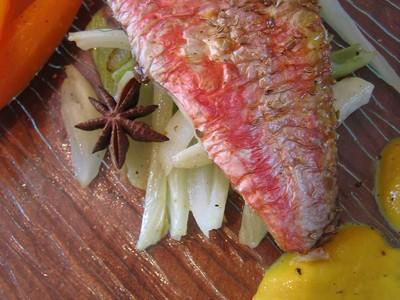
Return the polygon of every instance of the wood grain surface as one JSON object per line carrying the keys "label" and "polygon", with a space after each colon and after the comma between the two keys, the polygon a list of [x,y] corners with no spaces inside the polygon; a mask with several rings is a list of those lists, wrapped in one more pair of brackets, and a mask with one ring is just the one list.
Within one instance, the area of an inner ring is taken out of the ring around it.
{"label": "wood grain surface", "polygon": [[[242,201],[232,192],[226,211],[226,221],[222,229],[211,233],[210,239],[204,238],[191,218],[187,237],[180,242],[165,238],[161,243],[143,252],[136,251],[135,246],[141,223],[143,192],[132,187],[125,178],[113,169],[108,160],[103,162],[100,174],[88,188],[82,188],[74,178],[70,157],[70,148],[60,115],[59,87],[63,79],[63,65],[74,63],[89,78],[96,80],[95,70],[86,56],[66,41],[55,52],[50,61],[36,77],[28,88],[0,113],[0,299],[252,299],[265,268],[275,261],[281,253],[268,236],[254,251],[239,244],[237,236],[240,224]],[[375,163],[382,148],[389,140],[400,135],[400,96],[365,67],[357,74],[373,83],[377,86],[370,104],[353,114],[339,129],[339,146],[340,158],[339,171],[341,220],[370,224],[380,230],[392,244],[400,246],[400,234],[392,231],[380,214],[373,197],[373,175]],[[344,0],[340,1],[400,75],[400,0]],[[85,1],[71,31],[82,29],[95,11],[103,5],[102,1]],[[333,44],[339,47],[345,44],[336,37]]]}

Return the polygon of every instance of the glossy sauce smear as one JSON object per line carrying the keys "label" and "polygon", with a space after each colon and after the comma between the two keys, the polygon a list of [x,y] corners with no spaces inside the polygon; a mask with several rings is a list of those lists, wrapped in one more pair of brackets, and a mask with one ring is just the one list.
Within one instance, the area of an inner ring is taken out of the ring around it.
{"label": "glossy sauce smear", "polygon": [[337,235],[322,247],[328,255],[330,259],[315,261],[304,261],[299,254],[291,253],[285,254],[266,272],[254,300],[317,300],[356,299],[365,300],[370,299],[389,300],[400,299],[400,250],[390,247],[379,233],[367,226],[355,225],[346,225],[340,229]]}
{"label": "glossy sauce smear", "polygon": [[387,220],[395,230],[400,231],[400,138],[397,138],[386,145],[381,154],[381,158],[377,169],[376,180],[376,196],[380,209]]}

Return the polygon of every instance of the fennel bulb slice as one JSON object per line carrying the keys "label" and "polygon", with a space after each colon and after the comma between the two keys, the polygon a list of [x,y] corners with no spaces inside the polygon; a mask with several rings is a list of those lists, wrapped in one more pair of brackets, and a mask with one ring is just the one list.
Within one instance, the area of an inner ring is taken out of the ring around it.
{"label": "fennel bulb slice", "polygon": [[[130,183],[134,186],[145,190],[148,182],[150,164],[152,152],[153,143],[147,143],[135,141],[129,138],[129,147],[124,168],[125,168],[128,179]],[[138,105],[141,105],[145,106],[150,105],[153,101],[153,84],[142,84],[141,86]],[[152,116],[150,115],[140,119],[140,121],[151,125]],[[124,76],[129,76],[130,73],[133,77],[133,72],[126,72],[129,74]]]}
{"label": "fennel bulb slice", "polygon": [[[150,168],[149,175],[144,202],[144,209],[139,239],[137,243],[137,249],[143,250],[152,245],[157,243],[168,231],[169,223],[168,225],[167,196],[168,189],[167,186],[167,177],[162,167],[160,160],[160,144],[154,144],[152,147]],[[153,129],[159,132],[163,132],[172,115],[173,102],[166,92],[157,85],[154,85],[154,92],[153,103],[160,107],[152,114],[152,125]]]}
{"label": "fennel bulb slice", "polygon": [[171,159],[174,155],[180,152],[186,148],[194,137],[194,130],[191,124],[179,110],[178,110],[171,119],[168,123],[166,129],[167,135],[170,140],[161,144],[160,149],[160,155],[161,163],[167,176],[173,168],[173,163]]}
{"label": "fennel bulb slice", "polygon": [[197,224],[204,235],[209,236],[209,232],[207,224],[207,216],[206,214],[210,200],[211,185],[213,170],[213,165],[207,165],[199,168],[188,170],[188,191],[189,197],[190,209]]}
{"label": "fennel bulb slice", "polygon": [[337,112],[338,110],[338,122],[341,123],[347,118],[355,111],[359,109],[361,106],[366,105],[369,101],[371,97],[374,87],[374,85],[360,78],[354,77],[350,77],[341,80],[334,85],[333,84],[334,107]]}
{"label": "fennel bulb slice", "polygon": [[322,18],[338,33],[341,38],[351,45],[354,44],[360,44],[362,48],[368,51],[374,51],[377,55],[371,60],[371,66],[380,74],[381,78],[399,92],[400,92],[400,78],[386,60],[366,38],[359,29],[357,25],[340,4],[338,0],[320,0],[321,12]]}
{"label": "fennel bulb slice", "polygon": [[243,209],[242,216],[241,225],[239,233],[239,242],[252,248],[256,248],[265,236],[267,232],[266,226],[261,218],[258,214],[251,209],[246,203]]}
{"label": "fennel bulb slice", "polygon": [[[158,160],[153,160],[150,167],[150,173],[147,185],[145,198],[144,209],[139,239],[136,246],[138,250],[143,250],[150,246],[155,244],[163,238],[168,231],[169,224],[168,223],[167,200],[167,179]],[[154,149],[153,154],[158,154],[158,149]]]}
{"label": "fennel bulb slice", "polygon": [[114,97],[116,99],[119,101],[126,86],[134,77],[134,72],[132,71],[127,71],[118,82],[116,86],[116,89]]}
{"label": "fennel bulb slice", "polygon": [[229,180],[225,177],[224,173],[220,170],[218,166],[213,165],[213,172],[211,189],[210,194],[210,200],[206,214],[207,216],[207,222],[205,226],[208,231],[221,228],[223,222],[225,209],[226,204],[230,185]]}
{"label": "fennel bulb slice", "polygon": [[84,131],[73,127],[78,123],[101,116],[89,101],[89,97],[97,98],[95,91],[91,85],[74,66],[70,65],[65,68],[66,78],[61,87],[61,113],[70,142],[71,146],[71,158],[75,176],[82,186],[87,186],[97,175],[103,158],[105,154],[105,150],[92,154],[92,151],[100,134],[100,131]]}
{"label": "fennel bulb slice", "polygon": [[197,224],[204,235],[209,236],[209,231],[215,229],[219,229],[222,225],[229,187],[229,182],[225,177],[221,170],[215,165],[210,164],[199,168],[188,170],[188,187],[190,208],[192,212]]}
{"label": "fennel bulb slice", "polygon": [[199,141],[197,144],[191,146],[176,154],[172,158],[172,163],[173,167],[178,168],[184,168],[188,169],[201,167],[212,163],[211,159],[209,159],[208,155],[203,146]]}
{"label": "fennel bulb slice", "polygon": [[187,171],[184,169],[172,169],[168,176],[168,180],[169,194],[168,204],[170,227],[170,235],[172,239],[176,240],[180,240],[182,236],[186,235],[187,231],[187,225],[189,213],[189,203],[187,185]]}
{"label": "fennel bulb slice", "polygon": [[83,50],[87,50],[97,48],[102,48],[125,49],[130,49],[130,46],[127,34],[123,30],[113,29],[96,29],[92,30],[88,30],[76,32],[71,32],[68,36],[68,40],[75,42],[78,47]]}

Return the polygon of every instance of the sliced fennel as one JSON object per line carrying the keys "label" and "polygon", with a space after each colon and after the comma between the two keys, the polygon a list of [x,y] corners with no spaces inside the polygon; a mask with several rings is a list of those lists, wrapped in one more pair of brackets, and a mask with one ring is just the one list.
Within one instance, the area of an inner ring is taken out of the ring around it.
{"label": "sliced fennel", "polygon": [[207,153],[204,148],[200,142],[195,144],[176,154],[172,158],[172,163],[173,167],[178,168],[184,168],[188,169],[201,167],[213,163],[209,158]]}
{"label": "sliced fennel", "polygon": [[122,30],[112,29],[105,29],[95,29],[69,33],[68,40],[76,43],[78,47],[83,50],[87,50],[97,48],[102,48],[125,49],[130,49],[129,41],[126,33]]}
{"label": "sliced fennel", "polygon": [[123,76],[126,72],[131,71],[134,69],[135,63],[134,59],[132,59],[130,60],[124,64],[119,68],[112,73],[112,79],[117,82],[120,81]]}
{"label": "sliced fennel", "polygon": [[230,184],[224,173],[215,165],[213,167],[213,173],[209,205],[208,203],[208,208],[205,214],[207,215],[207,221],[204,225],[207,231],[221,228],[223,222],[226,203],[228,195],[229,189]]}
{"label": "sliced fennel", "polygon": [[172,157],[186,148],[194,137],[194,130],[191,123],[188,121],[180,111],[177,111],[168,123],[166,129],[167,136],[170,140],[161,144],[160,149],[160,155],[161,163],[166,174],[168,175],[172,169],[173,165],[171,158]]}
{"label": "sliced fennel", "polygon": [[338,82],[333,86],[334,102],[334,106],[338,113],[338,119],[339,123],[343,122],[345,119],[362,106],[368,103],[371,97],[374,87],[374,85],[360,78],[354,77],[350,77],[342,80]]}
{"label": "sliced fennel", "polygon": [[146,191],[145,203],[139,239],[136,246],[138,250],[143,250],[150,246],[155,244],[163,238],[168,231],[169,224],[168,223],[167,200],[167,178],[164,174],[160,163],[156,160],[152,160],[150,168],[150,173]]}
{"label": "sliced fennel", "polygon": [[[149,176],[144,203],[144,209],[139,239],[137,243],[137,247],[139,250],[143,250],[159,241],[168,231],[167,190],[167,177],[165,174],[160,162],[159,144],[155,144],[152,148],[151,160]],[[152,116],[152,124],[155,131],[163,132],[168,122],[172,115],[173,104],[171,98],[158,86],[154,86],[154,99],[153,104],[159,105],[159,109],[154,112]]]}
{"label": "sliced fennel", "polygon": [[133,71],[127,71],[118,82],[116,88],[115,95],[114,93],[115,99],[120,99],[123,92],[127,84],[133,79],[134,79],[134,75],[135,75]]}
{"label": "sliced fennel", "polygon": [[87,99],[90,97],[96,97],[96,93],[90,84],[73,65],[65,67],[66,77],[61,87],[61,111],[66,130],[70,141],[71,149],[71,158],[75,176],[82,186],[87,186],[97,176],[105,151],[92,154],[92,151],[99,136],[100,132],[96,131],[89,132],[80,130],[75,128],[75,124],[91,119],[101,116]]}
{"label": "sliced fennel", "polygon": [[126,159],[125,165],[126,175],[130,183],[134,186],[145,191],[146,189],[149,176],[149,172],[152,149],[152,143],[143,143],[135,141],[129,139],[129,148]]}
{"label": "sliced fennel", "polygon": [[250,248],[254,248],[258,246],[261,241],[265,236],[267,232],[265,224],[263,220],[259,217],[257,213],[252,210],[246,203],[243,209],[242,216],[241,225],[239,233],[239,242],[250,247]]}
{"label": "sliced fennel", "polygon": [[350,44],[360,44],[365,50],[378,53],[371,62],[371,66],[379,73],[383,80],[400,92],[400,78],[386,60],[364,36],[359,29],[357,25],[340,4],[338,0],[320,0],[321,14],[323,18],[339,35],[345,41]]}
{"label": "sliced fennel", "polygon": [[200,229],[204,235],[209,236],[209,232],[207,224],[207,217],[206,213],[208,209],[211,187],[211,183],[213,171],[213,165],[207,165],[199,168],[188,170],[188,189],[190,208],[192,212],[194,218]]}
{"label": "sliced fennel", "polygon": [[209,236],[209,231],[215,229],[219,229],[222,225],[229,187],[229,182],[216,165],[208,165],[203,167],[192,169],[188,171],[188,188],[190,208],[192,212],[197,224],[204,235]]}
{"label": "sliced fennel", "polygon": [[[126,171],[127,176],[129,180],[132,185],[141,189],[146,189],[149,173],[150,164],[152,149],[152,143],[147,143],[139,142],[129,139],[129,147],[124,168]],[[141,86],[139,100],[138,104],[143,106],[150,105],[153,99],[153,84],[144,84]],[[151,120],[152,116],[151,115],[140,119],[140,121],[151,124]],[[125,76],[127,80],[133,73],[128,71]]]}
{"label": "sliced fennel", "polygon": [[363,50],[359,44],[356,44],[344,49],[338,50],[332,53],[331,57],[332,63],[332,74],[334,78],[340,78],[348,75],[365,66],[372,61],[376,53]]}
{"label": "sliced fennel", "polygon": [[[93,60],[104,88],[111,94],[115,94],[117,84],[123,76],[127,70],[133,70],[133,60],[131,57],[132,68],[128,69],[124,69],[124,72],[120,72],[118,78],[113,78],[112,73],[118,71],[109,70],[111,59],[113,65],[119,65],[114,54],[119,44],[116,44],[111,48],[98,47],[91,50]],[[102,41],[104,46],[104,41],[111,38],[111,36],[117,37],[122,40],[121,33],[115,35],[115,30],[108,29],[109,25],[101,10],[93,16],[91,21],[86,28],[87,31],[75,33],[71,33],[73,39],[82,44],[94,45],[95,41],[99,43]],[[126,57],[121,57],[120,60],[126,60]],[[94,36],[96,36],[98,40],[94,41]],[[129,42],[125,41],[128,45],[129,50]]]}
{"label": "sliced fennel", "polygon": [[[92,57],[103,86],[111,95],[115,95],[116,84],[107,68],[108,60],[113,50],[114,49],[102,48],[96,48],[91,50]],[[86,29],[88,30],[92,29],[107,28],[108,26],[107,20],[104,17],[102,11],[98,11],[92,18]]]}
{"label": "sliced fennel", "polygon": [[[132,61],[133,63],[132,55],[130,51],[131,50],[121,49],[113,49],[113,50],[109,58],[107,66],[108,71],[113,72],[117,71],[118,70],[123,66],[129,62]],[[133,69],[134,68],[130,69],[133,70]]]}
{"label": "sliced fennel", "polygon": [[168,177],[169,197],[168,202],[168,206],[170,226],[170,234],[171,238],[176,240],[180,240],[182,236],[186,235],[187,231],[187,226],[189,211],[189,203],[187,185],[187,177],[186,170],[182,169],[172,169]]}

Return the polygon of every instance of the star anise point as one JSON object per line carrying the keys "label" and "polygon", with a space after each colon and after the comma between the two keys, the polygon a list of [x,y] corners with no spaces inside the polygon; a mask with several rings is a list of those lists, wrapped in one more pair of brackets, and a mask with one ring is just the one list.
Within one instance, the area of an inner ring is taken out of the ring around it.
{"label": "star anise point", "polygon": [[157,109],[158,105],[137,106],[139,95],[140,84],[137,80],[133,79],[122,94],[120,101],[116,102],[112,96],[102,87],[96,89],[99,99],[90,97],[89,100],[96,110],[102,114],[101,117],[89,120],[75,125],[76,128],[87,131],[102,129],[101,134],[94,147],[93,153],[106,149],[108,147],[113,164],[120,170],[125,162],[126,155],[129,145],[127,134],[134,140],[145,142],[162,142],[170,140],[159,132],[153,130],[150,125],[139,121],[135,121],[135,119],[149,115]]}

